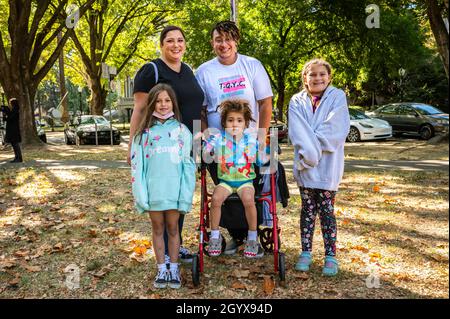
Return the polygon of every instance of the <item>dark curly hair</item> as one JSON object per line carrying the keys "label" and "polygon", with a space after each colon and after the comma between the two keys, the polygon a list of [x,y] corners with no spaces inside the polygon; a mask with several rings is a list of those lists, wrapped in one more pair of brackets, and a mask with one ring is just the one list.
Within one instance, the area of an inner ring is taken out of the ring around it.
{"label": "dark curly hair", "polygon": [[219,107],[221,111],[221,124],[223,128],[225,128],[226,120],[230,112],[235,112],[240,113],[244,116],[246,127],[248,128],[251,121],[256,122],[252,117],[252,112],[250,108],[250,105],[248,101],[243,99],[230,99],[222,102]]}
{"label": "dark curly hair", "polygon": [[214,31],[216,31],[220,34],[229,36],[232,39],[237,43],[239,43],[241,36],[240,37],[240,32],[235,22],[227,20],[219,22],[218,22],[211,31],[210,35],[212,40]]}

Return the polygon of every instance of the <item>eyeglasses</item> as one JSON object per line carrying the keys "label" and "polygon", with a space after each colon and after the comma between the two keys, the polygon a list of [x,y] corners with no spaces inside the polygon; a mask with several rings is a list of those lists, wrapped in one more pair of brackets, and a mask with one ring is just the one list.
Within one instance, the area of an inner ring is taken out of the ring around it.
{"label": "eyeglasses", "polygon": [[228,44],[232,42],[235,42],[235,40],[231,38],[224,38],[226,39],[220,38],[215,38],[214,41],[215,44],[219,44],[226,43]]}

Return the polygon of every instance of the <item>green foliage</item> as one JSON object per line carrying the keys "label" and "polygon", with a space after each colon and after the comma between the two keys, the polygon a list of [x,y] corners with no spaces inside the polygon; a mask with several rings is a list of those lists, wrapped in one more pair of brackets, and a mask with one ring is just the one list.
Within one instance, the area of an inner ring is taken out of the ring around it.
{"label": "green foliage", "polygon": [[[351,102],[363,106],[371,105],[373,94],[377,103],[404,100],[430,103],[448,111],[448,84],[427,19],[423,1],[397,1],[383,0],[376,3],[380,9],[380,28],[368,29],[365,24],[368,14],[364,9],[374,1],[349,0],[345,1],[317,0],[239,0],[238,21],[242,36],[238,52],[258,58],[267,69],[275,95],[275,103],[279,99],[285,111],[289,98],[301,88],[300,74],[304,63],[313,57],[323,57],[333,65],[333,84],[346,90]],[[89,66],[95,68],[103,62],[118,68],[120,78],[134,75],[141,65],[159,55],[159,33],[163,26],[173,24],[181,26],[186,31],[187,49],[184,60],[194,68],[214,57],[210,42],[210,30],[216,22],[230,18],[229,0],[220,0],[206,3],[198,0],[163,0],[109,1],[97,0],[90,11],[80,21],[75,30],[83,49],[90,59],[90,64],[82,60],[79,50],[70,39],[64,48],[69,98],[69,109],[77,109],[79,102],[76,86],[88,87],[92,78],[88,71]],[[6,11],[0,18],[0,30],[6,49],[10,45],[7,33],[8,1],[0,0],[0,4]],[[48,60],[56,44],[54,40],[42,54],[38,68]],[[45,81],[56,82],[56,66],[46,76]],[[47,82],[39,89],[47,92],[48,105],[53,104]],[[125,15],[136,4],[142,8],[124,20]],[[400,67],[406,70],[406,75],[401,80],[398,71]],[[105,103],[113,103],[116,97],[110,94]],[[92,42],[94,30],[100,41]],[[120,32],[115,32],[120,25],[120,21],[125,21]],[[96,29],[92,29],[92,19],[96,19]],[[43,20],[48,19],[51,13],[50,8]],[[37,3],[33,2],[32,13],[36,10]]]}
{"label": "green foliage", "polygon": [[202,1],[187,1],[183,4],[182,9],[177,13],[175,22],[179,21],[179,24],[183,29],[185,33],[187,41],[187,51],[185,55],[185,62],[195,68],[215,56],[210,45],[210,32],[214,25],[219,21],[229,19],[230,15],[229,0],[219,0],[206,4]]}

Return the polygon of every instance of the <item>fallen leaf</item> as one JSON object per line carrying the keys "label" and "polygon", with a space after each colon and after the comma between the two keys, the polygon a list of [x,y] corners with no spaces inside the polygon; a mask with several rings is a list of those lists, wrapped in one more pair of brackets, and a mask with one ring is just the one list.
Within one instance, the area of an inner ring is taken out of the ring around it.
{"label": "fallen leaf", "polygon": [[352,263],[357,263],[363,265],[367,264],[360,258],[358,257],[352,257],[351,260]]}
{"label": "fallen leaf", "polygon": [[350,248],[353,249],[360,251],[364,253],[368,253],[369,251],[370,250],[365,247],[357,245],[358,246],[354,246]]}
{"label": "fallen leaf", "polygon": [[18,264],[14,261],[11,260],[8,260],[0,262],[0,269],[7,269],[15,267]]}
{"label": "fallen leaf", "polygon": [[233,282],[233,283],[231,287],[234,289],[247,289],[245,285],[241,282],[240,281],[237,281]]}
{"label": "fallen leaf", "polygon": [[11,286],[17,286],[20,282],[21,278],[17,276],[16,277],[7,283]]}
{"label": "fallen leaf", "polygon": [[30,272],[39,272],[41,271],[41,267],[37,266],[22,265],[23,268]]}
{"label": "fallen leaf", "polygon": [[75,248],[79,247],[82,243],[81,241],[75,240],[70,240],[71,243],[74,248]]}
{"label": "fallen leaf", "polygon": [[296,272],[292,274],[295,278],[303,280],[308,280],[309,278],[309,274],[306,272]]}
{"label": "fallen leaf", "polygon": [[19,257],[26,257],[28,256],[30,252],[28,251],[22,250],[18,250],[20,251],[17,251],[13,254]]}
{"label": "fallen leaf", "polygon": [[107,274],[113,270],[108,266],[104,266],[106,267],[102,267],[99,271],[95,272],[90,272],[93,276],[98,278],[102,278]]}
{"label": "fallen leaf", "polygon": [[229,258],[223,260],[223,262],[224,264],[229,265],[233,265],[237,263],[237,260],[233,259],[227,259]]}
{"label": "fallen leaf", "polygon": [[97,237],[98,235],[98,233],[99,229],[93,228],[91,229],[89,229],[89,233],[90,237]]}
{"label": "fallen leaf", "polygon": [[448,262],[448,257],[446,256],[444,256],[438,253],[434,253],[430,254],[430,257],[434,260],[438,262]]}
{"label": "fallen leaf", "polygon": [[263,290],[265,294],[270,295],[273,293],[275,287],[275,283],[272,277],[270,276],[265,276],[264,279],[263,286]]}
{"label": "fallen leaf", "polygon": [[61,251],[63,248],[63,244],[60,242],[56,244],[53,246],[53,251]]}
{"label": "fallen leaf", "polygon": [[76,218],[73,219],[80,219],[86,216],[86,212],[83,212],[81,213],[74,217]]}
{"label": "fallen leaf", "polygon": [[65,224],[60,224],[51,228],[55,229],[53,230],[59,230],[65,227]]}
{"label": "fallen leaf", "polygon": [[399,280],[406,281],[413,281],[413,279],[409,274],[403,273],[396,273],[398,274],[393,274],[393,277]]}
{"label": "fallen leaf", "polygon": [[371,263],[372,261],[373,263],[372,258],[373,260],[381,258],[381,254],[376,252],[372,252],[374,253],[370,253],[369,256],[370,258],[371,256]]}
{"label": "fallen leaf", "polygon": [[138,255],[133,252],[133,253],[129,255],[129,257],[130,259],[138,262],[141,263],[145,262],[145,256],[143,255]]}
{"label": "fallen leaf", "polygon": [[248,277],[250,272],[249,270],[244,270],[236,269],[233,271],[233,275],[238,278],[241,278]]}
{"label": "fallen leaf", "polygon": [[116,236],[120,234],[120,230],[117,229],[113,227],[109,227],[104,229],[101,231],[107,233],[112,236]]}
{"label": "fallen leaf", "polygon": [[137,246],[139,247],[134,247],[133,250],[136,255],[143,255],[145,254],[147,250],[146,247],[142,246]]}

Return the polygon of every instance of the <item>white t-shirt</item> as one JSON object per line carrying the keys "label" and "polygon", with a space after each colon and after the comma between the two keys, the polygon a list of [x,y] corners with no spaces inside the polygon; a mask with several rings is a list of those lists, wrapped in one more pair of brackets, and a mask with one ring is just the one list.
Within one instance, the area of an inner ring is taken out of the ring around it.
{"label": "white t-shirt", "polygon": [[205,94],[205,100],[203,104],[207,106],[208,118],[208,126],[221,129],[220,112],[218,107],[225,99],[235,98],[244,99],[249,101],[252,112],[252,116],[256,122],[251,122],[250,127],[258,128],[259,114],[259,107],[257,101],[273,96],[269,78],[261,62],[254,58],[239,54],[236,61],[233,65],[223,65],[215,58],[202,64],[197,70],[196,75],[197,80]]}

